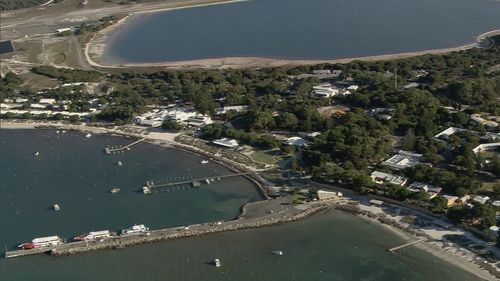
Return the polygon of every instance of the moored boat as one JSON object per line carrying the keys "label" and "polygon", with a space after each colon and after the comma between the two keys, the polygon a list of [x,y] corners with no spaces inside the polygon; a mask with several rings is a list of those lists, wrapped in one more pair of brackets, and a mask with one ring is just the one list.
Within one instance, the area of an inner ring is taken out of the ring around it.
{"label": "moored boat", "polygon": [[210,162],[207,160],[203,160],[202,159],[201,164],[206,164]]}
{"label": "moored boat", "polygon": [[221,263],[220,259],[216,258],[213,263],[215,263],[213,264],[217,267],[221,267],[222,264]]}
{"label": "moored boat", "polygon": [[120,161],[118,161],[117,164],[117,166],[123,166],[123,163]]}
{"label": "moored boat", "polygon": [[136,224],[129,228],[124,229],[120,232],[122,236],[127,235],[144,234],[148,235],[149,233],[149,228],[142,224],[138,225]]}
{"label": "moored boat", "polygon": [[116,187],[110,190],[110,192],[114,194],[115,193],[116,193],[120,191],[120,188]]}
{"label": "moored boat", "polygon": [[274,250],[276,251],[272,251],[271,253],[277,255],[283,255],[283,252],[280,250]]}
{"label": "moored boat", "polygon": [[20,245],[17,247],[24,249],[30,249],[43,247],[59,245],[59,244],[63,244],[63,239],[58,236],[49,236],[47,237],[42,237],[33,239],[31,242],[27,242]]}
{"label": "moored boat", "polygon": [[78,241],[85,241],[100,240],[108,238],[112,236],[112,233],[108,230],[103,230],[101,231],[96,231],[90,232],[86,235],[78,236],[74,238],[73,239],[73,240]]}
{"label": "moored boat", "polygon": [[85,136],[85,138],[90,138],[92,135],[89,133],[88,132]]}
{"label": "moored boat", "polygon": [[53,204],[52,207],[54,211],[59,211],[60,210],[60,206],[57,204]]}

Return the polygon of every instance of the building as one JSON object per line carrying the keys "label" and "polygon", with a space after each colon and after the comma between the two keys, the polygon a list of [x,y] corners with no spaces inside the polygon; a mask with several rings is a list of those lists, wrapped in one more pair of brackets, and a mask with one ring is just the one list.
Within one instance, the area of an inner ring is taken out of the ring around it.
{"label": "building", "polygon": [[357,91],[359,88],[359,86],[357,85],[351,85],[346,88],[346,89],[352,92],[353,91]]}
{"label": "building", "polygon": [[460,128],[452,127],[450,127],[435,135],[434,138],[439,140],[441,139],[448,140],[449,137],[454,134],[459,132],[466,131],[468,130]]}
{"label": "building", "polygon": [[4,54],[11,53],[15,52],[15,49],[12,41],[10,40],[6,40],[8,41],[0,41],[0,55]]}
{"label": "building", "polygon": [[228,106],[222,107],[217,109],[216,113],[217,115],[221,115],[225,114],[229,111],[241,112],[244,111],[248,110],[249,106],[247,105],[239,105],[235,106]]}
{"label": "building", "polygon": [[497,143],[491,143],[481,144],[474,148],[473,151],[475,154],[480,153],[486,151],[492,151],[497,149],[500,148],[500,142],[495,142]]}
{"label": "building", "polygon": [[229,148],[234,148],[238,147],[238,142],[234,139],[224,138],[220,138],[222,139],[217,139],[211,142],[213,143],[217,145],[218,145]]}
{"label": "building", "polygon": [[320,201],[327,200],[336,199],[343,196],[344,195],[340,192],[336,192],[323,190],[318,190],[317,194]]}
{"label": "building", "polygon": [[312,94],[315,96],[325,98],[329,98],[333,97],[339,93],[339,89],[338,89],[330,84],[331,83],[325,83],[313,87],[313,89]]}
{"label": "building", "polygon": [[497,207],[495,208],[500,208],[500,200],[496,200],[492,202],[492,206]]}
{"label": "building", "polygon": [[396,170],[399,170],[411,167],[413,167],[421,162],[420,161],[422,154],[415,153],[407,151],[400,150],[399,153],[393,156],[387,160],[382,163],[382,165],[387,166]]}
{"label": "building", "polygon": [[447,201],[447,207],[450,207],[456,204],[457,204],[459,197],[455,196],[447,195],[443,195],[443,196]]}
{"label": "building", "polygon": [[379,206],[383,205],[384,202],[380,200],[374,199],[372,199],[369,201],[372,205]]}
{"label": "building", "polygon": [[189,126],[197,127],[202,126],[213,123],[213,122],[210,116],[199,114],[197,116],[191,117],[186,120],[185,123]]}
{"label": "building", "polygon": [[292,146],[300,147],[304,147],[308,145],[308,142],[304,139],[300,137],[291,137],[284,141],[285,144]]}
{"label": "building", "polygon": [[55,99],[49,98],[43,98],[39,100],[39,104],[44,104],[48,105],[49,104],[51,105],[55,103],[56,101]]}
{"label": "building", "polygon": [[372,181],[378,184],[392,184],[400,186],[404,186],[407,183],[408,179],[404,177],[399,176],[386,173],[378,171],[374,171],[373,173],[372,171],[371,177]]}
{"label": "building", "polygon": [[487,196],[482,196],[478,195],[474,197],[472,201],[475,203],[482,205],[486,203],[486,202],[490,200],[491,199]]}
{"label": "building", "polygon": [[471,116],[471,120],[477,124],[483,125],[492,128],[496,128],[498,125],[498,123],[494,121],[483,118],[480,114],[472,114]]}
{"label": "building", "polygon": [[441,192],[442,188],[432,186],[432,185],[426,183],[418,182],[414,182],[410,184],[409,189],[410,191],[415,192],[423,191],[427,192],[430,196],[430,198],[434,198],[436,196]]}

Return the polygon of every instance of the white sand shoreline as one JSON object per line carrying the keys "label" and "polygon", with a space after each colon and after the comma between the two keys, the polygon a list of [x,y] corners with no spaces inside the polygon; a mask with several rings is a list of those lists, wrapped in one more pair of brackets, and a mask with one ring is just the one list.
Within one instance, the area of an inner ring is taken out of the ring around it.
{"label": "white sand shoreline", "polygon": [[134,12],[128,15],[116,23],[94,34],[85,45],[84,50],[84,54],[90,66],[106,69],[161,67],[175,69],[225,69],[230,68],[234,69],[245,68],[274,67],[285,66],[308,65],[326,63],[347,63],[356,60],[366,61],[389,60],[405,58],[428,54],[440,54],[465,50],[476,47],[480,47],[480,43],[490,36],[500,34],[500,29],[491,30],[480,34],[475,38],[475,42],[459,46],[444,48],[388,54],[334,59],[301,59],[271,58],[250,56],[242,57],[226,57],[176,61],[170,61],[151,63],[138,63],[108,64],[99,61],[104,54],[109,34],[114,30],[123,24],[134,15],[139,14],[149,13],[205,6],[225,4],[240,2],[249,0],[232,0],[228,1],[199,4]]}

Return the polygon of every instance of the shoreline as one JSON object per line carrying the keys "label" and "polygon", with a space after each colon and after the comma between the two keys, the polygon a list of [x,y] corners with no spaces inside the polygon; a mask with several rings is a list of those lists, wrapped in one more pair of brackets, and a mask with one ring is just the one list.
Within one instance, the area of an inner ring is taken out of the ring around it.
{"label": "shoreline", "polygon": [[[407,240],[425,237],[427,241],[414,245],[414,246],[473,274],[486,280],[495,280],[495,276],[487,269],[479,265],[478,261],[483,259],[461,246],[450,247],[451,242],[446,242],[432,237],[419,229],[414,229],[404,225],[399,221],[389,217],[387,212],[377,213],[365,208],[361,208],[357,205],[341,204],[333,200],[312,205],[322,207],[318,209],[324,210],[326,204],[328,208],[332,207],[337,210],[349,213],[361,219],[377,223]],[[54,251],[53,255],[71,255],[92,250],[120,248],[147,243],[203,235],[212,233],[268,226],[294,221],[306,217],[315,212],[309,213],[310,207],[292,216],[277,216],[277,220],[269,220],[270,216],[263,215],[252,217],[247,210],[259,205],[272,204],[275,200],[265,200],[269,197],[263,196],[263,200],[244,204],[241,208],[239,215],[228,223],[243,223],[236,227],[223,225],[219,227],[207,227],[202,231],[193,233],[188,231],[165,234],[165,230],[158,230],[158,235],[148,238],[140,237],[136,239],[126,239],[126,241],[114,241],[109,244],[97,245],[96,248],[75,250]],[[131,138],[140,137],[129,132],[118,131],[100,127],[82,126],[66,124],[58,122],[6,122],[0,119],[0,129],[59,129],[74,130],[96,134],[108,134]],[[169,142],[164,139],[153,139],[146,142],[159,146],[176,149],[195,154],[201,157],[209,157],[208,153],[196,148],[189,148],[185,145],[173,141]],[[259,192],[267,196],[264,179],[246,178],[253,182]],[[232,163],[228,163],[210,156],[211,160],[237,173],[243,166],[237,167]],[[347,202],[361,203],[360,201],[346,197]],[[491,271],[500,276],[500,271]],[[209,225],[209,222],[201,225]],[[407,210],[412,210],[403,206]]]}
{"label": "shoreline", "polygon": [[[437,240],[417,229],[411,229],[410,227],[402,225],[399,221],[387,217],[386,213],[382,214],[378,214],[362,209],[354,205],[346,204],[335,206],[335,210],[345,212],[365,221],[376,223],[395,234],[408,241],[416,239],[426,239],[420,243],[411,245],[438,258],[462,269],[484,280],[498,280],[500,273],[497,269],[493,268],[489,270],[484,267],[484,262],[481,267],[480,260],[484,260],[473,253],[462,247],[455,248],[454,246],[448,246],[453,242],[446,242]],[[489,264],[492,268],[495,265]]]}
{"label": "shoreline", "polygon": [[477,47],[481,47],[489,37],[500,34],[500,28],[484,32],[478,35],[474,38],[475,42],[457,46],[442,48],[377,55],[330,59],[305,59],[279,58],[252,56],[220,57],[200,59],[158,62],[142,63],[113,63],[109,64],[98,61],[103,57],[111,32],[118,28],[133,16],[139,14],[143,14],[182,9],[242,2],[247,0],[231,0],[227,1],[217,2],[212,3],[189,5],[170,8],[163,8],[130,13],[115,23],[91,35],[88,41],[84,44],[83,52],[88,64],[94,67],[105,69],[141,68],[152,67],[161,67],[169,69],[233,69],[307,65],[311,65],[325,63],[333,64],[338,63],[347,63],[358,60],[363,61],[372,61],[401,59],[406,58],[429,54],[440,54],[466,50]]}

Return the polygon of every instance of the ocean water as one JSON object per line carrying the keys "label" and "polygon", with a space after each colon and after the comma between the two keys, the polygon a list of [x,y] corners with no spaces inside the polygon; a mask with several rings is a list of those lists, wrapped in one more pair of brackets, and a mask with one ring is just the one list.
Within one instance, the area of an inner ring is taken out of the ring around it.
{"label": "ocean water", "polygon": [[474,42],[477,35],[500,27],[500,1],[484,0],[252,0],[244,2],[174,10],[134,16],[111,34],[102,59],[104,63],[140,63],[174,61],[227,57],[246,57],[251,56],[273,58],[306,59],[334,59],[426,50],[431,49],[453,47]]}
{"label": "ocean water", "polygon": [[[140,222],[154,229],[205,222],[233,219],[238,216],[241,206],[249,202],[262,199],[254,185],[246,179],[241,177],[226,178],[208,185],[204,184],[199,188],[190,188],[186,183],[181,190],[157,190],[154,194],[145,195],[140,192],[146,181],[153,180],[157,182],[182,177],[200,177],[233,173],[224,167],[214,163],[200,164],[201,158],[188,153],[144,143],[133,146],[131,150],[121,154],[105,155],[102,149],[109,145],[127,144],[133,141],[125,138],[100,135],[85,138],[83,133],[70,131],[64,134],[58,134],[53,130],[0,130],[0,245],[8,249],[14,248],[22,242],[29,241],[33,238],[54,235],[69,238],[91,231],[108,229],[116,231]],[[61,211],[52,211],[51,206],[56,203],[60,205]],[[120,187],[120,192],[113,194],[109,191],[115,187]],[[124,164],[120,167],[116,164],[119,160]],[[32,154],[39,152],[38,157]]]}
{"label": "ocean water", "polygon": [[[76,280],[122,280],[210,281],[214,280],[263,281],[307,280],[324,281],[376,280],[385,281],[443,281],[480,280],[459,268],[440,260],[412,246],[403,249],[397,255],[389,253],[386,249],[405,242],[400,237],[379,225],[361,220],[351,215],[336,211],[318,214],[303,220],[283,225],[257,229],[223,233],[194,238],[170,241],[117,250],[102,251],[67,257],[36,256],[8,260],[0,262],[0,277],[4,280]],[[212,261],[218,257],[223,264],[219,269],[212,265]],[[285,253],[281,256],[274,255],[270,252],[279,249]]]}

